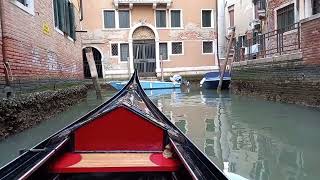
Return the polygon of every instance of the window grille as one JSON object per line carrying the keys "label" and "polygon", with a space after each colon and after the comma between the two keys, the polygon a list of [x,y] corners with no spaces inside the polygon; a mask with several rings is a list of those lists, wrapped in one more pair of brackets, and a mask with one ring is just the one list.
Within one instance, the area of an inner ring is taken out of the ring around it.
{"label": "window grille", "polygon": [[118,44],[111,44],[111,55],[114,56],[118,56]]}
{"label": "window grille", "polygon": [[204,42],[203,43],[203,50],[202,48],[203,52],[204,53],[213,53],[213,42],[211,41],[206,41]]}
{"label": "window grille", "polygon": [[291,4],[287,6],[278,10],[277,11],[277,30],[278,28],[281,32],[285,31],[288,31],[292,29],[294,27],[289,27],[294,24],[294,4]]}
{"label": "window grille", "polygon": [[182,42],[173,42],[172,45],[172,54],[182,54]]}

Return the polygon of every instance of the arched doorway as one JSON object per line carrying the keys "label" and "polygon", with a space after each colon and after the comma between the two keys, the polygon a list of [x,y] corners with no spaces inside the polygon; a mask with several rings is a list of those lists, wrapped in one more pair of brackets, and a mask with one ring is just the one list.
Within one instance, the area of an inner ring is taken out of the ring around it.
{"label": "arched doorway", "polygon": [[[102,64],[101,62],[102,56],[99,50],[93,47],[91,47],[92,49],[93,55],[95,62],[97,70],[98,76],[99,78],[103,78],[102,69]],[[87,59],[85,52],[85,47],[82,51],[83,58],[83,62],[84,76],[86,78],[91,78],[91,75]]]}
{"label": "arched doorway", "polygon": [[133,64],[135,69],[139,72],[139,76],[149,77],[152,76],[156,76],[156,56],[155,39],[155,35],[153,31],[153,30],[146,26],[141,26],[137,28],[136,28],[132,35],[133,43]]}

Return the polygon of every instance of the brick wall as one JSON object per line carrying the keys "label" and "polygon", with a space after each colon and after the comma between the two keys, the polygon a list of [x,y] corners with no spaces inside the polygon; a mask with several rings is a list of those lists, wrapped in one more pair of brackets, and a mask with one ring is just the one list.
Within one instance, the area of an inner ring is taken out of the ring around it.
{"label": "brick wall", "polygon": [[4,74],[4,66],[3,62],[2,47],[2,32],[1,21],[1,17],[0,20],[0,81],[3,80],[5,75]]}
{"label": "brick wall", "polygon": [[262,97],[268,100],[307,105],[307,106],[320,107],[320,15],[316,15],[301,21],[301,52],[299,53],[271,57],[263,59],[252,60],[235,63],[233,63],[232,74],[232,91],[236,94],[258,96]]}
{"label": "brick wall", "polygon": [[303,55],[304,61],[308,64],[320,64],[320,14],[318,14],[304,20],[302,20],[301,25],[301,44]]}
{"label": "brick wall", "polygon": [[268,0],[267,17],[267,32],[272,31],[276,29],[276,13],[275,9],[280,7],[291,2],[293,3],[295,1],[291,0]]}
{"label": "brick wall", "polygon": [[[13,82],[19,82],[27,80],[67,79],[83,79],[83,69],[81,49],[81,41],[78,36],[76,41],[72,41],[54,29],[54,17],[52,0],[44,0],[42,1],[35,1],[34,8],[35,15],[32,15],[21,9],[10,1],[5,1],[2,9],[3,13],[3,47],[5,51],[7,61],[9,62],[12,75]],[[44,34],[43,27],[46,23],[49,27],[49,34]],[[76,12],[76,24],[79,25],[79,18]],[[0,73],[2,72],[0,68]]]}

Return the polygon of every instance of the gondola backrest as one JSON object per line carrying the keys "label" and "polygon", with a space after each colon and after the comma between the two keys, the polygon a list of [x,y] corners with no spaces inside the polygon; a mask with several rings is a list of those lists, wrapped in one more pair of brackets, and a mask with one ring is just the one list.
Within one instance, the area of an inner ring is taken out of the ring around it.
{"label": "gondola backrest", "polygon": [[124,107],[117,107],[117,108],[109,112],[87,124],[83,126],[74,132],[74,147],[75,151],[162,151],[164,147],[164,130],[160,127],[156,125],[145,119],[141,116]]}

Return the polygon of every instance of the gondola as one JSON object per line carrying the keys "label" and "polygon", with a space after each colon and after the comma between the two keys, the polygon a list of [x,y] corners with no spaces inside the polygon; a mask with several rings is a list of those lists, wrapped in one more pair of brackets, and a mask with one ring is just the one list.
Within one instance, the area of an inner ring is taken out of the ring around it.
{"label": "gondola", "polygon": [[90,179],[157,179],[161,180],[170,179],[227,179],[215,164],[211,161],[160,111],[146,95],[139,82],[137,72],[135,72],[125,87],[110,99],[87,114],[20,155],[15,159],[0,169],[0,179]]}

